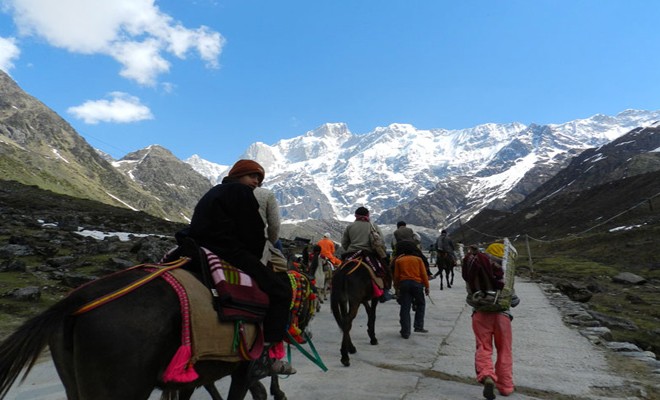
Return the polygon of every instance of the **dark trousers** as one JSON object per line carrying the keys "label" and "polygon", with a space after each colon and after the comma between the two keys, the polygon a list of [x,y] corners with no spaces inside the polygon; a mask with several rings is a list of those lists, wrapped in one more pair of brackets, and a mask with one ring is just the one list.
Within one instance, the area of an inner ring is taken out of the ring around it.
{"label": "dark trousers", "polygon": [[411,329],[411,321],[410,312],[413,300],[415,302],[416,308],[414,320],[414,329],[424,329],[425,306],[424,287],[422,283],[410,280],[400,281],[399,288],[400,310],[400,323],[401,329],[400,333],[405,336],[410,335]]}

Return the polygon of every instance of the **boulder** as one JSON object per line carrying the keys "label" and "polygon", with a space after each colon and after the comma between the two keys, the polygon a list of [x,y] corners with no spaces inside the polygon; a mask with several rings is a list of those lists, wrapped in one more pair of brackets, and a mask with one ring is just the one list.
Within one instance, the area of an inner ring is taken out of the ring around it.
{"label": "boulder", "polygon": [[608,327],[613,328],[617,328],[632,331],[636,331],[639,329],[635,323],[629,320],[620,317],[610,316],[594,311],[588,311],[591,316],[602,324]]}
{"label": "boulder", "polygon": [[4,296],[9,297],[21,301],[33,302],[39,300],[41,295],[41,291],[39,287],[33,286],[29,286],[21,288],[15,289]]}
{"label": "boulder", "polygon": [[622,272],[612,278],[612,281],[616,283],[629,284],[634,285],[638,285],[646,283],[646,279],[642,277],[632,273],[628,272]]}

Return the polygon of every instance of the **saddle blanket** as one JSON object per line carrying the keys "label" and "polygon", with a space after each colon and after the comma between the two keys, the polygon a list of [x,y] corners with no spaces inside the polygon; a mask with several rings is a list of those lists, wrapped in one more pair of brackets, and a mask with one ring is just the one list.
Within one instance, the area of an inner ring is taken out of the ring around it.
{"label": "saddle blanket", "polygon": [[190,361],[193,364],[201,360],[216,360],[234,362],[245,360],[241,355],[235,341],[236,334],[235,330],[242,327],[240,334],[248,349],[258,349],[263,347],[263,337],[261,333],[261,328],[258,324],[237,322],[219,322],[217,313],[213,307],[213,301],[211,293],[200,281],[187,271],[180,269],[176,269],[169,272],[184,288],[189,299],[190,307],[192,357]]}

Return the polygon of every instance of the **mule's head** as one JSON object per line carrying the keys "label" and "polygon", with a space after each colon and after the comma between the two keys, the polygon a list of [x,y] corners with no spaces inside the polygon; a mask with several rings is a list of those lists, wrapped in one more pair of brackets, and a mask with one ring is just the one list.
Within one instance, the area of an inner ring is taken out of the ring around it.
{"label": "mule's head", "polygon": [[289,333],[293,339],[300,343],[305,341],[304,334],[308,328],[310,323],[313,318],[316,311],[318,299],[310,279],[306,275],[293,271],[289,271],[290,280],[292,284],[293,302],[291,321],[289,329]]}

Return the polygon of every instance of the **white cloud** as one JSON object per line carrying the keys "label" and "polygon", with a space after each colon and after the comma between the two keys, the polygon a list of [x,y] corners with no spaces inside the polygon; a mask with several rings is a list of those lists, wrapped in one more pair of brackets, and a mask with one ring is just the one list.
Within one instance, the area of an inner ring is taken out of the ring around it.
{"label": "white cloud", "polygon": [[148,107],[142,104],[138,98],[122,92],[113,92],[109,94],[111,100],[89,100],[78,106],[68,108],[67,112],[89,124],[96,124],[100,122],[129,123],[145,120],[153,119],[153,115]]}
{"label": "white cloud", "polygon": [[7,72],[14,67],[13,61],[18,58],[20,54],[20,50],[16,44],[14,38],[4,38],[0,37],[0,70]]}
{"label": "white cloud", "polygon": [[164,57],[168,54],[184,59],[189,52],[196,51],[208,67],[216,68],[225,39],[218,33],[204,26],[194,29],[188,29],[166,14],[162,13],[152,0],[4,0],[13,13],[14,20],[21,35],[31,35],[43,38],[52,45],[73,52],[87,54],[104,54],[115,58],[122,66],[121,75],[144,85],[154,85],[159,74],[169,71],[170,64]]}

